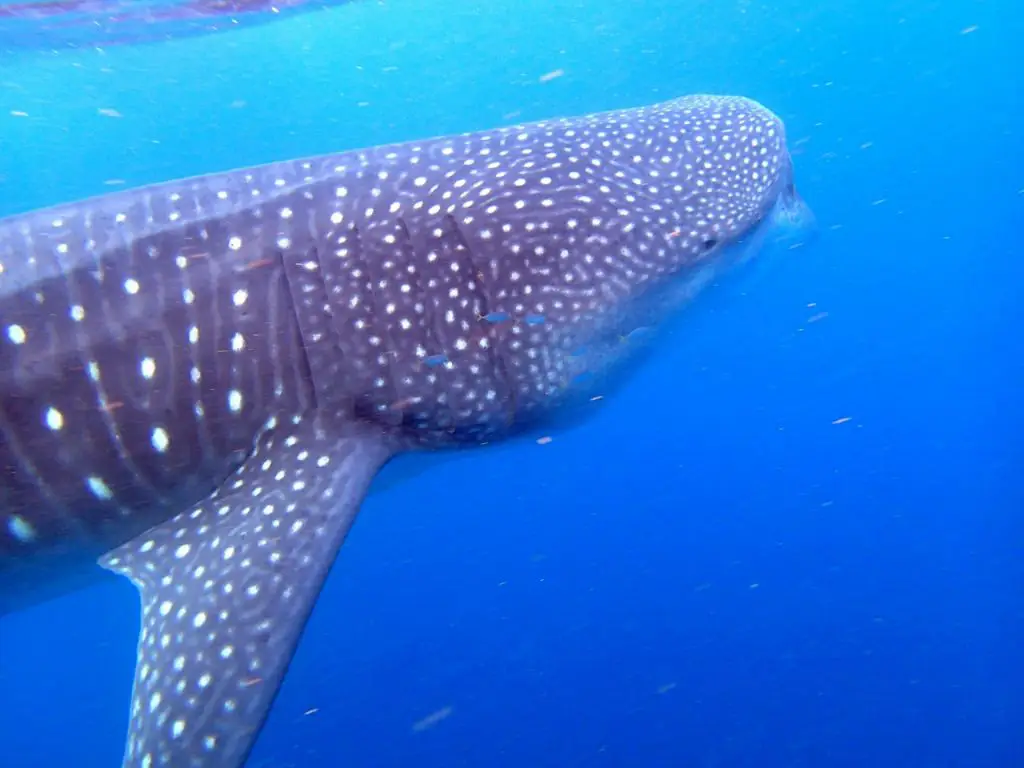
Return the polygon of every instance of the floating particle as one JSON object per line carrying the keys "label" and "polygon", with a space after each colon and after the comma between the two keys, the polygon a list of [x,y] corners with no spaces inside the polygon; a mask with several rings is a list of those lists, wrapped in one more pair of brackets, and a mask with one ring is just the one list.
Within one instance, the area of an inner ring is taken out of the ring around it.
{"label": "floating particle", "polygon": [[822,311],[810,317],[807,322],[812,323],[819,321],[826,318],[828,316],[828,312]]}
{"label": "floating particle", "polygon": [[836,419],[831,422],[833,425],[837,425],[845,423],[851,420],[853,417],[841,417]]}
{"label": "floating particle", "polygon": [[540,82],[548,82],[563,76],[565,74],[564,70],[559,68],[540,76]]}
{"label": "floating particle", "polygon": [[973,33],[979,29],[978,25],[971,25],[961,30],[960,35],[967,35]]}
{"label": "floating particle", "polygon": [[450,716],[453,711],[453,706],[446,706],[425,717],[413,724],[412,729],[415,732],[421,732],[433,726]]}
{"label": "floating particle", "polygon": [[121,113],[115,109],[109,108],[98,108],[98,113],[103,116],[115,118],[120,118],[124,116]]}
{"label": "floating particle", "polygon": [[538,438],[536,442],[540,445],[544,445],[548,444],[552,442],[553,438],[549,436],[545,436]]}
{"label": "floating particle", "polygon": [[11,110],[10,114],[15,117],[29,117],[28,113],[23,111],[17,110]]}

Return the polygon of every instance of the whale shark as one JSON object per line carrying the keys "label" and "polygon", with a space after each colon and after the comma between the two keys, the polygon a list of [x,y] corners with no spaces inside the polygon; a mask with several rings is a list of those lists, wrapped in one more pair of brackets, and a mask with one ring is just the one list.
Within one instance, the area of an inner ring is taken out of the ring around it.
{"label": "whale shark", "polygon": [[0,219],[0,591],[5,611],[35,600],[71,574],[98,566],[130,579],[140,594],[141,624],[123,767],[231,768],[245,764],[326,576],[378,470],[400,452],[480,445],[515,435],[587,397],[595,376],[632,367],[630,336],[659,325],[730,267],[757,254],[773,227],[791,228],[811,215],[796,191],[783,122],[765,106],[741,96],[691,95],[652,105],[297,159],[128,190]]}

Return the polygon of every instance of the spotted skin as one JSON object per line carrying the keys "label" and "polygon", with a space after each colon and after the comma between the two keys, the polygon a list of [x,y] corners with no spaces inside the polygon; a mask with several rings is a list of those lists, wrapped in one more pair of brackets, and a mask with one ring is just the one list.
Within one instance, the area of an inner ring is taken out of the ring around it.
{"label": "spotted skin", "polygon": [[237,766],[245,762],[321,584],[377,469],[398,451],[480,443],[501,438],[564,405],[580,388],[581,377],[621,363],[635,329],[657,322],[744,253],[740,245],[778,218],[801,211],[781,121],[758,103],[736,97],[690,96],[646,107],[292,161],[132,190],[0,221],[0,577],[4,595],[22,595],[89,558],[133,580],[141,593],[143,616],[125,766]]}
{"label": "spotted skin", "polygon": [[[253,723],[260,723],[279,684],[298,637],[335,554],[354,519],[360,500],[375,471],[391,454],[387,444],[367,439],[350,425],[323,418],[296,417],[281,425],[274,423],[260,439],[252,455],[233,478],[184,517],[150,531],[131,544],[104,558],[103,565],[132,579],[142,595],[142,625],[125,764],[135,766],[238,765],[250,748]],[[161,562],[159,571],[148,567]]]}

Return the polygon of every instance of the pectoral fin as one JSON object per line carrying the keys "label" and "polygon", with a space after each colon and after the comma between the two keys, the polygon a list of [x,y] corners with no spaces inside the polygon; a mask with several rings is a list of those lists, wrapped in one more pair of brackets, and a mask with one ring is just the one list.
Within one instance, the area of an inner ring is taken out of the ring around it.
{"label": "pectoral fin", "polygon": [[129,577],[141,593],[142,623],[124,768],[232,768],[243,764],[262,725],[323,582],[374,475],[392,453],[382,436],[360,434],[315,420],[298,420],[275,426],[264,434],[256,451],[220,489],[199,504],[101,558],[102,566]]}

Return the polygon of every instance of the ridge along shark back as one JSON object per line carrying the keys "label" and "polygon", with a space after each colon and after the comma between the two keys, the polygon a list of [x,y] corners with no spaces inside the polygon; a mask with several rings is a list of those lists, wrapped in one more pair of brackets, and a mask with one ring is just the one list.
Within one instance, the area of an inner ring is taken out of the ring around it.
{"label": "ridge along shark back", "polygon": [[131,579],[141,595],[142,620],[124,767],[231,768],[245,763],[327,573],[377,470],[398,452],[479,444],[505,437],[566,405],[585,376],[626,364],[621,338],[670,314],[735,261],[748,258],[764,233],[781,220],[789,232],[811,216],[795,191],[782,122],[758,103],[739,97],[693,95],[643,107],[289,161],[140,188],[0,220],[0,611],[38,598],[47,586],[94,563]]}

